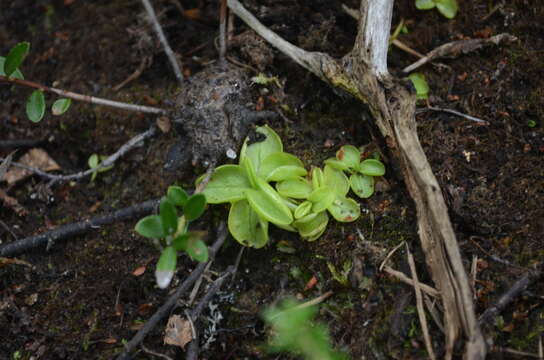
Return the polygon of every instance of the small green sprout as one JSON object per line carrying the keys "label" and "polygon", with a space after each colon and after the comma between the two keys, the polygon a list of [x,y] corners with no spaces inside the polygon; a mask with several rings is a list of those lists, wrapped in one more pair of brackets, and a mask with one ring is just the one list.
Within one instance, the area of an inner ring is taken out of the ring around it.
{"label": "small green sprout", "polygon": [[208,261],[208,249],[203,240],[204,232],[188,231],[189,223],[199,218],[205,210],[207,201],[203,194],[196,194],[189,196],[180,186],[170,186],[165,197],[161,199],[158,215],[150,215],[140,220],[135,227],[135,231],[145,237],[159,240],[158,244],[163,249],[157,264],[155,275],[157,283],[160,288],[166,288],[170,283],[176,268],[178,252],[183,250],[193,259],[200,262]]}
{"label": "small green sprout", "polygon": [[90,169],[92,169],[99,168],[91,174],[91,182],[94,182],[98,173],[105,172],[113,168],[113,165],[112,165],[105,167],[98,168],[99,164],[103,161],[109,157],[104,155],[99,155],[95,153],[89,157],[88,161],[88,165]]}
{"label": "small green sprout", "polygon": [[413,73],[409,75],[409,78],[413,84],[416,90],[416,95],[418,100],[428,100],[429,88],[428,84],[424,75],[420,73]]}
{"label": "small green sprout", "polygon": [[445,17],[449,19],[453,19],[456,15],[458,11],[458,7],[457,0],[415,0],[416,7],[420,10],[428,10],[436,7],[439,12]]}
{"label": "small green sprout", "polygon": [[283,301],[278,307],[271,307],[265,310],[263,314],[263,318],[268,325],[272,327],[273,337],[269,342],[268,349],[271,352],[289,352],[309,360],[346,360],[349,358],[344,354],[334,350],[330,344],[330,339],[327,328],[323,324],[317,323],[313,320],[317,312],[316,306],[306,307],[302,307],[294,300],[288,300]]}

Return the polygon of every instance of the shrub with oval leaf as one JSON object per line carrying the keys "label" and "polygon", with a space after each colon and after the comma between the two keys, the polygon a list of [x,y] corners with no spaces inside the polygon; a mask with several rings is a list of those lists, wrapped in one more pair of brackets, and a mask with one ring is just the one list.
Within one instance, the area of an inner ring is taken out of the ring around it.
{"label": "shrub with oval leaf", "polygon": [[162,252],[157,264],[155,274],[157,283],[160,288],[166,288],[170,283],[176,268],[178,252],[182,251],[187,253],[191,258],[200,262],[208,261],[208,248],[202,239],[204,232],[189,231],[189,223],[197,219],[203,214],[207,203],[204,194],[196,194],[189,196],[180,186],[170,186],[165,197],[160,200],[159,214],[145,217],[136,224],[135,231],[145,237],[155,239],[162,248]]}

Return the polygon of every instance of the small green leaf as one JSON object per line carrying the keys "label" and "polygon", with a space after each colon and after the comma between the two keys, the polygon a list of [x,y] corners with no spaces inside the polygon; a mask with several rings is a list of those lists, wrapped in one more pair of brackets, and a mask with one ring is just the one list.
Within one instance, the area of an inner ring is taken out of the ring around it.
{"label": "small green leaf", "polygon": [[254,188],[258,185],[256,185],[257,179],[257,175],[253,163],[248,157],[241,159],[240,164],[240,166],[244,169],[250,184],[252,188]]}
{"label": "small green leaf", "polygon": [[56,100],[52,106],[52,114],[57,116],[60,115],[64,114],[69,108],[71,104],[71,99],[63,98]]}
{"label": "small green leaf", "polygon": [[13,47],[9,52],[6,58],[4,66],[4,71],[6,76],[10,77],[17,69],[21,64],[25,57],[28,53],[30,46],[30,42],[20,42]]}
{"label": "small green leaf", "polygon": [[26,112],[27,116],[31,121],[36,123],[42,120],[45,112],[45,101],[43,91],[39,90],[34,90],[27,101],[26,106]]}
{"label": "small green leaf", "polygon": [[205,243],[199,238],[195,236],[189,236],[188,242],[185,250],[190,257],[195,260],[201,262],[207,262],[209,257],[208,253],[208,249]]}
{"label": "small green leaf", "polygon": [[159,217],[160,217],[163,228],[164,233],[168,235],[173,234],[177,229],[178,222],[178,218],[174,204],[167,199],[168,198],[163,198],[160,203]]}
{"label": "small green leaf", "polygon": [[416,96],[418,100],[424,100],[428,99],[429,87],[424,75],[421,73],[413,73],[409,75],[409,79],[411,80],[416,90]]}
{"label": "small green leaf", "polygon": [[384,164],[380,161],[375,159],[366,159],[361,163],[360,168],[360,172],[365,175],[374,176],[383,176],[385,173],[385,168]]}
{"label": "small green leaf", "polygon": [[222,165],[215,169],[210,181],[202,193],[205,195],[208,203],[214,204],[238,201],[245,198],[245,191],[251,188],[251,185],[243,168],[238,165]]}
{"label": "small green leaf", "polygon": [[334,200],[336,195],[335,191],[327,186],[322,187],[318,188],[313,191],[307,199],[313,203],[312,212],[318,213],[328,208]]}
{"label": "small green leaf", "polygon": [[344,171],[348,171],[349,169],[348,165],[341,161],[335,158],[330,158],[324,161],[326,165],[328,165],[338,170]]}
{"label": "small green leaf", "polygon": [[171,246],[177,251],[185,251],[189,237],[189,233],[187,232],[185,233],[180,235],[176,237],[173,241]]}
{"label": "small green leaf", "polygon": [[[19,69],[17,69],[11,74],[11,78],[16,79],[24,80],[24,77],[22,73]],[[1,56],[0,57],[0,76],[7,76],[4,70],[4,67],[6,58]]]}
{"label": "small green leaf", "polygon": [[280,196],[271,186],[261,179],[257,179],[257,184],[258,190],[247,190],[246,193],[247,199],[252,208],[259,214],[259,216],[275,224],[288,225],[293,221],[292,213],[291,212]]}
{"label": "small green leaf", "polygon": [[234,238],[241,244],[249,247],[260,248],[264,246],[268,243],[268,222],[259,218],[258,214],[254,211],[246,200],[242,200],[233,204],[229,212],[228,221],[228,225],[229,231]]}
{"label": "small green leaf", "polygon": [[324,186],[324,177],[322,169],[318,167],[314,167],[311,172],[311,176],[312,186],[314,190]]}
{"label": "small green leaf", "polygon": [[257,127],[256,132],[265,136],[264,140],[249,144],[249,138],[246,139],[240,153],[240,165],[245,157],[249,158],[253,166],[256,173],[259,173],[260,167],[264,159],[269,155],[276,152],[283,152],[283,146],[280,137],[272,129],[267,126],[262,127]]}
{"label": "small green leaf", "polygon": [[458,10],[458,5],[456,0],[435,0],[438,11],[444,16],[449,19],[453,19],[456,15]]}
{"label": "small green leaf", "polygon": [[323,211],[317,214],[312,213],[304,217],[293,222],[293,226],[298,230],[301,237],[308,241],[314,241],[322,235],[326,229],[329,219],[326,211]]}
{"label": "small green leaf", "polygon": [[417,9],[422,10],[426,10],[434,8],[436,4],[435,5],[435,0],[416,0],[415,4]]}
{"label": "small green leaf", "polygon": [[88,161],[88,165],[90,169],[93,169],[97,167],[99,162],[99,159],[98,154],[94,153],[89,157]]}
{"label": "small green leaf", "polygon": [[172,279],[174,272],[176,268],[177,258],[177,252],[173,247],[169,246],[164,249],[158,261],[155,273],[156,281],[158,286],[162,289],[166,288],[170,283]]}
{"label": "small green leaf", "polygon": [[341,171],[327,164],[324,168],[324,182],[326,186],[334,190],[335,193],[341,196],[345,196],[349,190],[349,181],[346,175]]}
{"label": "small green leaf", "polygon": [[280,182],[276,184],[276,188],[279,194],[284,197],[296,199],[307,199],[313,190],[312,186],[309,181],[304,178],[298,178],[296,179],[291,179]]}
{"label": "small green leaf", "polygon": [[179,206],[184,206],[188,200],[189,196],[186,191],[182,188],[178,186],[169,186],[168,190],[167,191],[167,197],[174,205]]}
{"label": "small green leaf", "polygon": [[356,220],[360,215],[360,207],[358,203],[354,199],[337,196],[330,206],[327,209],[336,220],[340,222],[351,222]]}
{"label": "small green leaf", "polygon": [[337,159],[342,162],[350,168],[354,168],[359,164],[360,160],[360,151],[355,147],[351,145],[344,145],[337,151],[336,156]]}
{"label": "small green leaf", "polygon": [[205,210],[206,202],[206,196],[201,193],[199,194],[195,194],[191,196],[183,207],[185,217],[188,221],[192,221],[198,218],[202,215]]}
{"label": "small green leaf", "polygon": [[312,208],[312,203],[309,201],[304,201],[295,209],[294,214],[294,218],[297,219],[303,218],[305,216],[309,214]]}
{"label": "small green leaf", "polygon": [[156,215],[150,215],[138,221],[135,227],[135,231],[142,236],[149,238],[163,238],[167,235],[164,230],[160,216]]}
{"label": "small green leaf", "polygon": [[295,156],[291,154],[282,152],[273,153],[266,157],[261,165],[258,176],[269,182],[272,181],[279,181],[296,178],[300,176],[305,176],[307,172],[302,162]]}
{"label": "small green leaf", "polygon": [[374,177],[366,175],[357,174],[353,174],[350,178],[350,182],[353,192],[361,198],[369,198],[374,192]]}

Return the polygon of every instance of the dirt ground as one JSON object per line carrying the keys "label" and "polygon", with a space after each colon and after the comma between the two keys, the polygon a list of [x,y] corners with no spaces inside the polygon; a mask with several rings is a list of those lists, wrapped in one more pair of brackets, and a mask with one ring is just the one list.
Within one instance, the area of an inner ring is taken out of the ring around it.
{"label": "dirt ground", "polygon": [[[455,20],[447,20],[434,11],[418,11],[411,0],[395,2],[393,27],[403,18],[409,31],[398,39],[423,54],[448,41],[492,36],[506,31],[520,40],[451,59],[443,59],[419,69],[430,81],[430,105],[457,110],[488,121],[488,126],[445,113],[425,112],[418,115],[418,132],[448,204],[468,273],[476,265],[473,273],[476,309],[479,315],[530,268],[544,261],[544,34],[544,5],[537,1],[458,0],[461,8]],[[290,294],[306,301],[333,290],[333,295],[320,305],[319,320],[328,325],[335,346],[356,359],[426,359],[412,288],[377,269],[387,253],[406,240],[415,253],[420,280],[432,285],[418,243],[415,210],[398,172],[391,165],[375,196],[361,203],[364,216],[352,224],[331,223],[323,238],[309,244],[277,228],[271,232],[271,243],[266,249],[245,251],[236,278],[225,286],[204,314],[202,329],[216,329],[203,335],[201,359],[277,359],[263,350],[268,335],[259,314],[267,306]],[[118,223],[42,248],[0,262],[0,359],[111,359],[166,299],[170,291],[156,288],[153,269],[159,253],[151,243],[133,232],[135,220]],[[68,90],[116,100],[168,108],[179,89],[166,58],[146,22],[140,1],[12,0],[0,10],[0,56],[20,41],[30,41],[31,51],[22,67],[26,79]],[[48,193],[45,180],[35,176],[10,186],[0,182],[0,188],[27,210],[25,216],[6,204],[0,207],[0,244],[4,244],[78,220],[102,214],[163,195],[168,186],[175,183],[189,188],[201,169],[174,175],[163,170],[166,152],[177,136],[170,130],[134,150],[96,178],[56,185]],[[244,40],[234,44],[228,56],[281,79],[282,88],[253,86],[255,100],[268,110],[287,104],[286,118],[268,122],[281,136],[287,151],[297,154],[308,165],[318,165],[344,144],[369,145],[388,153],[364,106],[332,90],[265,43]],[[34,139],[67,174],[86,169],[90,154],[109,155],[130,138],[146,130],[156,117],[78,103],[60,118],[48,113],[42,123],[32,124],[23,113],[29,89],[1,84],[0,89],[0,140]],[[244,2],[255,15],[286,39],[306,49],[325,52],[339,57],[351,50],[357,23],[341,10],[341,1],[252,0]],[[217,58],[214,42],[218,27],[215,1],[181,1],[185,9],[183,17],[173,1],[153,1],[174,51],[181,56],[184,73],[189,77]],[[497,346],[489,359],[529,358],[537,354],[544,327],[544,283],[538,279],[500,314],[484,334]],[[183,350],[163,343],[164,321],[144,341],[145,348],[176,358],[183,357]],[[234,261],[240,245],[228,238],[207,276],[212,279]],[[220,220],[226,217],[225,208],[215,205],[195,227],[214,233]],[[389,55],[390,72],[396,74],[417,59],[393,46]],[[145,57],[153,61],[140,75],[117,92],[113,89],[138,68]],[[410,274],[403,248],[388,263],[392,268]],[[182,256],[175,284],[179,283],[196,265]],[[445,342],[438,326],[429,322],[436,350]],[[334,276],[329,267],[341,268],[351,262],[346,277]],[[141,349],[135,359],[159,358]],[[173,312],[182,315],[187,307],[186,298]],[[295,249],[293,253],[279,252],[279,244]],[[312,276],[318,280],[314,287],[304,290]],[[20,148],[13,158],[19,159],[29,148]],[[236,35],[247,29],[236,21]],[[0,158],[14,150],[0,147]],[[146,272],[137,276],[132,273],[144,265]],[[346,6],[357,7],[357,0],[345,1]]]}

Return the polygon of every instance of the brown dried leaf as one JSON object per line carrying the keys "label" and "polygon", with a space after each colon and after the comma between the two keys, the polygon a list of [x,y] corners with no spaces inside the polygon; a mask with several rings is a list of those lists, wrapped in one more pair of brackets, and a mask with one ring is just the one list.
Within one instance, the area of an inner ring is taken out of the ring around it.
{"label": "brown dried leaf", "polygon": [[174,315],[169,318],[165,332],[164,343],[180,347],[184,349],[185,345],[193,339],[190,322],[187,320],[183,319],[178,315]]}
{"label": "brown dried leaf", "polygon": [[132,272],[132,276],[133,275],[137,277],[140,276],[144,274],[146,270],[146,266],[145,265],[137,268]]}
{"label": "brown dried leaf", "polygon": [[[30,150],[24,155],[19,159],[19,163],[32,167],[39,169],[46,172],[53,171],[62,169],[43,149],[35,148]],[[20,168],[13,168],[6,172],[2,180],[6,181],[10,185],[11,185],[31,175],[33,173],[28,170]]]}

